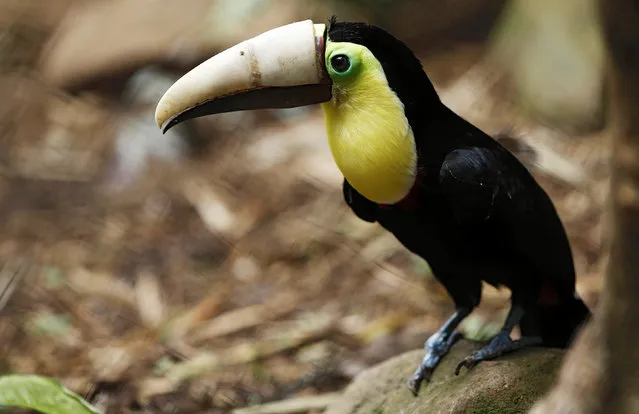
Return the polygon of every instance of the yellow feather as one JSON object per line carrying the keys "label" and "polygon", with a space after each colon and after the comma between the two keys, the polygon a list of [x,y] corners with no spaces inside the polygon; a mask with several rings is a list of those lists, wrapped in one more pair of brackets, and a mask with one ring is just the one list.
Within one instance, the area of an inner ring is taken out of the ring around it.
{"label": "yellow feather", "polygon": [[414,136],[404,112],[403,104],[389,86],[381,64],[366,47],[350,43],[333,43],[329,41],[326,48],[327,63],[330,54],[336,50],[345,51],[351,56],[355,56],[360,66],[359,72],[349,79],[340,79],[333,77],[333,99],[322,105],[325,117],[327,134],[331,150],[337,166],[348,181],[360,194],[374,202],[391,204],[399,201],[408,194],[415,181],[417,164],[417,154]]}

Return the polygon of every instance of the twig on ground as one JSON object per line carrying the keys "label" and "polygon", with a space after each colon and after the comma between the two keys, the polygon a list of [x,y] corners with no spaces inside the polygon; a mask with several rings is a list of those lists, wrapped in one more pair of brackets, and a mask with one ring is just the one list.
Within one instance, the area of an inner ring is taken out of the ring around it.
{"label": "twig on ground", "polygon": [[232,414],[285,414],[304,413],[310,410],[319,410],[324,409],[340,397],[340,393],[328,393],[323,395],[297,397],[285,400],[247,407],[233,410]]}
{"label": "twig on ground", "polygon": [[286,291],[279,294],[271,300],[265,303],[232,310],[219,315],[213,319],[201,326],[190,338],[195,342],[200,342],[227,335],[249,328],[256,326],[267,321],[276,319],[294,311],[297,308],[301,298],[294,292]]}
{"label": "twig on ground", "polygon": [[284,352],[293,350],[314,342],[324,339],[334,331],[335,317],[326,318],[325,315],[320,315],[317,320],[306,323],[304,328],[296,332],[286,332],[286,335],[280,338],[257,341],[250,343],[243,343],[234,347],[215,352],[202,352],[190,360],[178,363],[171,367],[163,378],[148,378],[141,381],[139,388],[139,401],[146,401],[154,395],[170,392],[185,381],[196,378],[209,372],[214,372],[230,366],[248,364]]}

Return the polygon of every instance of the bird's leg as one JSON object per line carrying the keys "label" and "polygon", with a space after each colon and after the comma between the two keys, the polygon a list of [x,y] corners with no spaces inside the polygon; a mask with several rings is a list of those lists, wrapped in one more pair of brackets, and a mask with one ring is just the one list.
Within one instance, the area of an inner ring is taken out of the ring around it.
{"label": "bird's leg", "polygon": [[520,323],[525,311],[521,305],[513,304],[502,328],[498,334],[491,340],[489,344],[473,354],[463,359],[456,368],[455,373],[457,376],[463,366],[469,370],[482,361],[490,360],[498,357],[510,352],[526,347],[539,345],[543,342],[539,336],[534,336],[522,337],[517,340],[510,339],[510,335],[513,328]]}
{"label": "bird's leg", "polygon": [[453,315],[445,322],[443,326],[426,341],[424,347],[426,354],[418,368],[408,382],[408,386],[415,396],[418,394],[419,386],[424,379],[429,380],[436,366],[454,343],[461,338],[461,334],[455,330],[462,320],[469,315],[472,309],[464,307],[458,307]]}

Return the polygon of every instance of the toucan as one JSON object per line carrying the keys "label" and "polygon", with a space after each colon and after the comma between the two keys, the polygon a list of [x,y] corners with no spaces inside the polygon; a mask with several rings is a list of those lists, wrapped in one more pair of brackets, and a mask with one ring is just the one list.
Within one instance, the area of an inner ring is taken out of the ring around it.
{"label": "toucan", "polygon": [[[238,44],[204,61],[175,82],[159,101],[155,115],[158,126],[164,131],[183,121],[207,115],[240,110],[295,107],[321,103],[331,153],[344,178],[342,189],[345,201],[360,219],[380,225],[393,234],[409,251],[423,258],[454,301],[455,312],[424,344],[425,356],[407,383],[416,396],[423,380],[429,380],[439,362],[461,335],[456,329],[481,301],[482,280],[497,287],[505,286],[511,290],[511,306],[501,330],[481,349],[461,360],[454,372],[526,347],[538,346],[566,348],[581,325],[591,316],[588,308],[576,292],[574,263],[568,238],[553,202],[523,164],[502,145],[443,104],[420,62],[408,46],[380,27],[362,22],[342,22],[333,17],[325,25],[306,20],[278,27]],[[510,338],[515,326],[520,327],[520,338]]]}

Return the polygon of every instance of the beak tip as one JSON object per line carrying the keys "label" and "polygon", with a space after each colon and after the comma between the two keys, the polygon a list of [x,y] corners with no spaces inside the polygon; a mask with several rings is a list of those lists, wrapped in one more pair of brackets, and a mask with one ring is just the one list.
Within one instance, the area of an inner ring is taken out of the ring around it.
{"label": "beak tip", "polygon": [[166,134],[167,131],[172,128],[175,124],[172,119],[170,119],[164,122],[160,125],[160,129],[163,135]]}
{"label": "beak tip", "polygon": [[166,116],[162,116],[160,110],[160,105],[158,105],[157,109],[156,107],[155,120],[156,124],[158,127],[162,132],[162,134],[165,134],[172,125],[171,124],[172,117],[166,118]]}
{"label": "beak tip", "polygon": [[181,122],[181,118],[179,113],[174,115],[167,118],[161,119],[156,119],[156,123],[157,122],[159,127],[162,132],[162,134],[166,134],[169,130]]}

